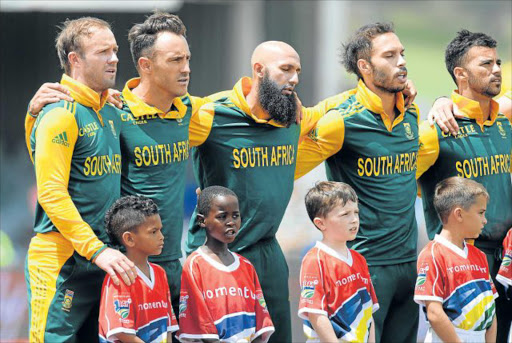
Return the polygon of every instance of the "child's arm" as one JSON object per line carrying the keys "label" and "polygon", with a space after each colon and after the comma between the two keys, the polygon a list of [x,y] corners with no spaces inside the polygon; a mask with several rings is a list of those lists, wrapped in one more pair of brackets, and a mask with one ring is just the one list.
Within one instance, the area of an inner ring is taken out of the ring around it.
{"label": "child's arm", "polygon": [[490,327],[486,330],[485,339],[486,343],[495,342],[496,342],[497,330],[497,321],[496,316],[494,316],[491,327]]}
{"label": "child's arm", "polygon": [[462,341],[455,332],[455,328],[444,311],[441,302],[435,301],[425,301],[425,305],[427,310],[427,317],[429,322],[431,326],[435,332],[443,342],[454,342],[458,343]]}
{"label": "child's arm", "polygon": [[374,343],[376,342],[375,335],[375,323],[372,319],[372,322],[370,328],[368,340],[368,343]]}
{"label": "child's arm", "polygon": [[338,340],[336,336],[332,325],[329,319],[326,315],[313,313],[309,312],[308,315],[308,320],[309,320],[320,339],[320,342],[325,343],[337,342]]}
{"label": "child's arm", "polygon": [[117,333],[116,336],[116,340],[118,340],[123,343],[144,343],[144,341],[135,335],[131,334],[123,333]]}

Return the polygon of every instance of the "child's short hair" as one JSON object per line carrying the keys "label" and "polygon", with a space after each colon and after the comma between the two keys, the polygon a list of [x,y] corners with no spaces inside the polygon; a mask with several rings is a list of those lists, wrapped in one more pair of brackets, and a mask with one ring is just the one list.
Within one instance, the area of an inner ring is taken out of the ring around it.
{"label": "child's short hair", "polygon": [[118,245],[122,245],[122,238],[123,233],[128,231],[132,232],[140,225],[145,222],[146,218],[158,214],[158,207],[152,199],[142,196],[124,196],[117,200],[106,213],[105,218],[105,229],[112,243]]}
{"label": "child's short hair", "polygon": [[459,206],[466,210],[474,204],[478,196],[482,195],[489,199],[489,195],[483,185],[473,180],[460,177],[451,177],[441,181],[436,185],[435,190],[433,203],[436,211],[443,224],[447,222],[450,213],[454,207]]}
{"label": "child's short hair", "polygon": [[237,195],[231,190],[225,187],[221,186],[211,186],[202,190],[198,198],[198,202],[197,209],[198,213],[206,217],[209,213],[211,208],[211,204],[214,198],[221,196],[233,196],[238,199]]}
{"label": "child's short hair", "polygon": [[358,198],[354,190],[350,185],[341,182],[327,181],[321,181],[316,183],[314,187],[309,190],[305,197],[305,203],[308,215],[313,222],[315,217],[325,217],[335,206],[339,205],[344,206],[349,200],[356,203],[358,202]]}

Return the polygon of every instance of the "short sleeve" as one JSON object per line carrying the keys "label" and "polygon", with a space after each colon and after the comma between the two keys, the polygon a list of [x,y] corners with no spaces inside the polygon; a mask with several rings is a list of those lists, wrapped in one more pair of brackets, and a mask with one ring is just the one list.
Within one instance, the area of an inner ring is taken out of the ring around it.
{"label": "short sleeve", "polygon": [[191,255],[184,265],[181,280],[181,287],[179,309],[179,319],[180,329],[178,335],[180,341],[203,339],[219,339],[217,329],[211,316],[206,303],[202,294],[201,277],[200,271],[196,267],[194,260],[198,255]]}
{"label": "short sleeve", "polygon": [[512,229],[510,229],[503,243],[503,249],[504,253],[500,268],[496,277],[496,280],[506,287],[512,286]]}
{"label": "short sleeve", "polygon": [[263,292],[256,272],[251,265],[254,279],[255,291],[256,298],[255,301],[256,327],[256,329],[251,341],[258,337],[262,336],[262,342],[267,342],[270,337],[275,330],[265,301]]}
{"label": "short sleeve", "polygon": [[322,269],[322,268],[318,254],[320,252],[316,249],[309,252],[304,258],[302,262],[300,277],[300,284],[301,288],[298,316],[303,319],[308,319],[308,313],[314,313],[328,316],[327,307],[325,299],[325,292]]}
{"label": "short sleeve", "polygon": [[114,341],[116,338],[116,334],[121,333],[136,335],[136,331],[135,326],[136,316],[135,312],[136,308],[136,304],[133,300],[129,287],[122,282],[116,286],[112,281],[108,275],[103,287],[100,308],[100,315],[99,320],[100,332],[105,332],[105,338],[110,341]]}
{"label": "short sleeve", "polygon": [[167,297],[167,303],[169,304],[168,308],[168,312],[167,331],[170,332],[174,332],[178,330],[179,329],[178,322],[173,309],[171,299],[170,289],[169,289],[167,277],[164,271],[163,271],[162,275],[164,280],[163,284],[166,289]]}
{"label": "short sleeve", "polygon": [[417,274],[418,274],[415,287],[414,301],[424,306],[425,301],[436,301],[443,302],[446,297],[444,289],[445,272],[437,259],[435,252],[435,245],[428,245],[421,253],[418,259],[417,266]]}

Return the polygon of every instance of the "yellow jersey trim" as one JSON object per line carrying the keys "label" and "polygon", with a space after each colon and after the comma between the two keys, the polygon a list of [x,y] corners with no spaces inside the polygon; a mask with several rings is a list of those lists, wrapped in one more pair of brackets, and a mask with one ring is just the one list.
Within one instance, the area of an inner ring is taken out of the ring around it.
{"label": "yellow jersey trim", "polygon": [[401,122],[402,122],[406,111],[404,104],[404,98],[402,92],[396,93],[396,107],[400,113],[391,124],[390,116],[384,111],[381,98],[370,90],[364,83],[362,80],[359,80],[357,88],[356,96],[356,100],[369,110],[380,115],[385,125],[389,132],[391,132],[393,128]]}
{"label": "yellow jersey trim", "polygon": [[463,96],[459,94],[457,90],[454,90],[452,93],[451,98],[453,102],[457,107],[460,112],[468,118],[474,119],[479,126],[483,133],[484,129],[484,126],[492,126],[497,118],[499,111],[499,104],[495,100],[491,99],[491,104],[490,109],[491,111],[489,120],[484,120],[484,116],[481,108],[479,102],[473,100]]}

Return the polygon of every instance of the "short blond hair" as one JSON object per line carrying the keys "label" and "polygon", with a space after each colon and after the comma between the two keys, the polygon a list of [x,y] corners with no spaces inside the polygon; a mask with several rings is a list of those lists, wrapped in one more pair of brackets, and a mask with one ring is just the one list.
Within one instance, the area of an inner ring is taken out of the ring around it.
{"label": "short blond hair", "polygon": [[489,194],[483,185],[473,180],[460,177],[451,177],[441,181],[436,185],[434,197],[433,201],[435,210],[443,224],[447,222],[450,214],[453,209],[458,206],[462,207],[464,210],[468,210],[477,200],[478,196],[484,196],[488,201],[489,197]]}
{"label": "short blond hair", "polygon": [[66,74],[70,74],[70,64],[68,58],[68,54],[71,52],[76,52],[83,58],[82,41],[82,37],[90,35],[93,28],[106,28],[111,30],[111,25],[107,22],[101,19],[92,17],[82,17],[82,18],[71,20],[67,19],[60,27],[61,31],[57,36],[55,45],[60,62],[61,67],[65,72]]}

